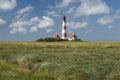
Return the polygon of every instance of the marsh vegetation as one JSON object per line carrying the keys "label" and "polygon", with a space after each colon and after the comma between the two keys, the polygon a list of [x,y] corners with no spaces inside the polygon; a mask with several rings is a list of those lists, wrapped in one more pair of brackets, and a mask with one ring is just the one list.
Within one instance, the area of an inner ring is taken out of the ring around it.
{"label": "marsh vegetation", "polygon": [[120,43],[108,42],[78,42],[74,41],[72,42],[0,42],[0,80],[120,80]]}

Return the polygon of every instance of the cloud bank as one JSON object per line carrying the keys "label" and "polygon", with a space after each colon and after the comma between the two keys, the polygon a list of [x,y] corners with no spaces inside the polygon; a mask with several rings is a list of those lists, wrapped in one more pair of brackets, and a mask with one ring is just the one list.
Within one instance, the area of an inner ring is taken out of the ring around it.
{"label": "cloud bank", "polygon": [[54,26],[55,23],[54,23],[53,19],[49,18],[51,17],[43,16],[41,20],[39,17],[34,17],[29,20],[21,20],[13,21],[10,25],[11,30],[10,31],[11,34],[18,33],[24,33],[24,34],[28,32],[35,32],[39,29],[41,29]]}

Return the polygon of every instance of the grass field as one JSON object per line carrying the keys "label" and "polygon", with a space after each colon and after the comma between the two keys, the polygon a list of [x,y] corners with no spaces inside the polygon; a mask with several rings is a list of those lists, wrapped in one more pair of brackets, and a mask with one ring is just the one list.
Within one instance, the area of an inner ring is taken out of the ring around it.
{"label": "grass field", "polygon": [[120,80],[120,43],[118,42],[0,42],[0,80]]}

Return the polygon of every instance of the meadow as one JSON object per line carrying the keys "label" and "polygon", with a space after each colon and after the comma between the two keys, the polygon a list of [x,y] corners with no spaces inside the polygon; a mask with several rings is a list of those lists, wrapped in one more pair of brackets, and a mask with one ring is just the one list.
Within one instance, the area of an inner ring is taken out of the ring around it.
{"label": "meadow", "polygon": [[120,42],[81,42],[77,41],[73,42],[67,41],[69,42],[0,42],[0,80],[120,80]]}

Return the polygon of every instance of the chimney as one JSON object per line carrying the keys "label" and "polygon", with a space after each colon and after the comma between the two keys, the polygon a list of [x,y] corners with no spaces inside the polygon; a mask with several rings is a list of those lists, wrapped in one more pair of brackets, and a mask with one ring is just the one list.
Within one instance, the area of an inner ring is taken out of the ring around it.
{"label": "chimney", "polygon": [[66,18],[67,17],[63,16],[62,29],[62,39],[67,39],[66,28]]}

